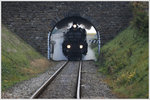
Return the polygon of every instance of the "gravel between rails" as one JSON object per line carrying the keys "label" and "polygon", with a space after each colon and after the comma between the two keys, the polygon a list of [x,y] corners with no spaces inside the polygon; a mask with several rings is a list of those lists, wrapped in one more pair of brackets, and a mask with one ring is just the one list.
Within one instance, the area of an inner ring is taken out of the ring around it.
{"label": "gravel between rails", "polygon": [[59,99],[63,98],[67,98],[68,100],[68,98],[72,99],[70,98],[75,98],[76,94],[77,77],[78,75],[79,61],[70,61],[72,62],[68,62],[68,63],[65,67],[58,75],[50,84],[42,94],[41,94],[39,98],[43,98],[47,99],[50,98],[48,99],[53,98],[59,98]]}
{"label": "gravel between rails", "polygon": [[111,92],[111,91],[107,85],[103,82],[100,80],[104,78],[98,71],[98,67],[95,66],[94,61],[84,61],[82,67],[81,82],[81,98],[88,99],[95,99],[110,98],[116,98]]}
{"label": "gravel between rails", "polygon": [[52,74],[53,76],[53,73],[66,61],[62,61],[56,65],[51,67],[44,73],[38,75],[38,76],[25,81],[18,83],[11,88],[6,91],[1,93],[1,98],[13,98],[11,99],[18,98],[30,98],[30,96],[44,83]]}

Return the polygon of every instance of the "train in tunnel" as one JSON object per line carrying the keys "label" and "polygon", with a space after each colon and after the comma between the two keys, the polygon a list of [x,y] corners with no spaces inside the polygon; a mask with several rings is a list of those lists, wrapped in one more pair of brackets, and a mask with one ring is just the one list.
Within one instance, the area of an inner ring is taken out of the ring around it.
{"label": "train in tunnel", "polygon": [[80,60],[82,59],[82,55],[86,55],[87,54],[88,46],[86,38],[86,30],[82,28],[78,27],[79,26],[75,23],[73,23],[72,27],[69,29],[68,30],[64,35],[64,40],[62,44],[62,49],[64,54],[68,59],[69,60]]}
{"label": "train in tunnel", "polygon": [[53,28],[48,34],[48,59],[51,59],[55,61],[70,60],[96,60],[95,52],[93,49],[93,48],[98,46],[98,54],[100,51],[100,36],[98,32],[96,30],[93,24],[92,24],[87,20],[80,17],[68,17],[64,19],[63,19],[56,24]]}

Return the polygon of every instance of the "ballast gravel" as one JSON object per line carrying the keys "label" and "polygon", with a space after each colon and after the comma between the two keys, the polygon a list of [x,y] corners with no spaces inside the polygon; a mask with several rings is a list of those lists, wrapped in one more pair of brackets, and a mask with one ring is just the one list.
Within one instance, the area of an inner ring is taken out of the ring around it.
{"label": "ballast gravel", "polygon": [[63,99],[61,98],[66,99],[72,99],[76,97],[76,88],[78,75],[79,63],[78,61],[70,61],[64,68],[57,76],[44,91],[40,96],[39,98],[50,99]]}
{"label": "ballast gravel", "polygon": [[98,67],[95,66],[94,61],[84,61],[82,66],[81,83],[81,98],[86,99],[101,99],[116,98],[111,92],[111,91],[107,85],[108,84],[106,84],[102,81],[104,77],[104,76],[99,73],[98,71]]}
{"label": "ballast gravel", "polygon": [[33,93],[49,78],[64,62],[65,64],[65,61],[63,61],[57,64],[55,65],[57,66],[52,66],[44,73],[38,75],[38,76],[25,81],[18,83],[11,88],[6,91],[1,93],[1,98],[14,98],[12,99],[19,98],[30,98]]}
{"label": "ballast gravel", "polygon": [[[102,81],[104,77],[98,71],[98,67],[95,66],[94,61],[83,61],[82,71],[81,76],[81,99],[101,99],[106,98],[104,99],[113,98],[117,98],[116,96],[111,93],[111,91],[107,85]],[[64,71],[60,72],[63,74],[56,78],[60,79],[60,81],[56,80],[54,80],[54,82],[50,83],[54,86],[49,88],[48,88],[44,95],[39,98],[46,98],[44,99],[51,98],[74,98],[75,96],[75,92],[72,92],[74,91],[75,87],[75,84],[74,84],[77,79],[76,76],[79,63],[80,62],[71,62],[63,69]],[[30,79],[19,83],[14,86],[6,91],[1,93],[1,98],[13,98],[11,99],[20,98],[30,98],[33,93],[52,75],[65,61],[63,61],[54,66],[49,68],[45,73],[41,74],[36,77]],[[56,89],[57,91],[53,91]],[[59,91],[60,89],[63,91]],[[73,89],[73,91],[71,90]]]}

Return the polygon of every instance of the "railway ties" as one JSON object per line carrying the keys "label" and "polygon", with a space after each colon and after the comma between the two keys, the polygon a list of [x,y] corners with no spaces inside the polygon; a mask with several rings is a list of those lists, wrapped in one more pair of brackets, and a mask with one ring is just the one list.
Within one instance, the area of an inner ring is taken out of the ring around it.
{"label": "railway ties", "polygon": [[75,98],[80,99],[80,87],[81,71],[82,61],[78,62],[79,61],[73,61],[69,62],[70,61],[66,62],[51,76],[37,91],[30,97],[31,99],[36,98],[46,98],[44,99],[53,98]]}

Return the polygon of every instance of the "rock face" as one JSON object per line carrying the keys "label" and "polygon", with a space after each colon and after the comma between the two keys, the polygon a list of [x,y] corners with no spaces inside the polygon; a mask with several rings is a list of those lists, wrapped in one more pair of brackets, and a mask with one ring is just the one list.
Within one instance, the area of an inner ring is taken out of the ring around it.
{"label": "rock face", "polygon": [[49,31],[51,31],[55,24],[61,20],[66,17],[75,16],[79,16],[86,19],[90,21],[100,33],[101,35],[101,41],[102,45],[104,44],[116,36],[118,32],[124,29],[128,24],[132,17],[132,13],[130,3],[128,2],[75,2],[71,1],[73,2],[2,2],[2,24],[6,25],[11,31],[16,33],[18,35],[29,44],[35,48],[38,51],[45,56],[47,55],[47,36]]}

